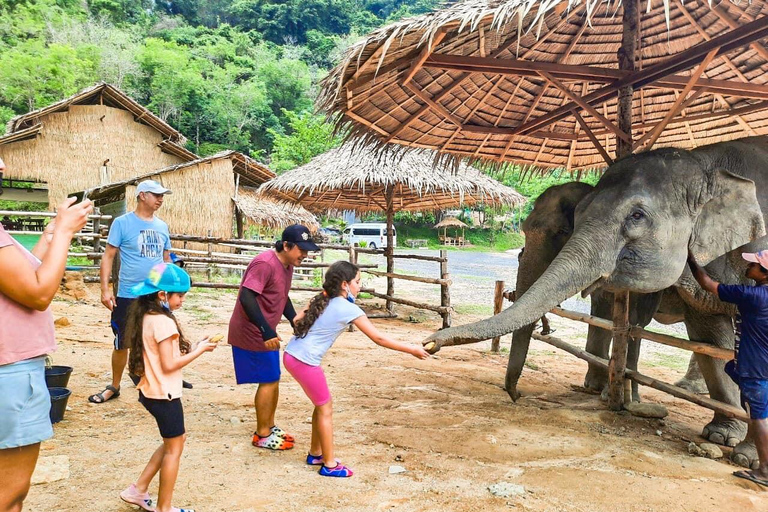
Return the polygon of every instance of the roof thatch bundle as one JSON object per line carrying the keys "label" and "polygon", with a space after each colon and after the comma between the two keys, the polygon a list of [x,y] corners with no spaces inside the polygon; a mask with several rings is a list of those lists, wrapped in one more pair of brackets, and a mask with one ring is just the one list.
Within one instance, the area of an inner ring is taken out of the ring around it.
{"label": "roof thatch bundle", "polygon": [[[622,38],[622,1],[612,0],[462,0],[436,12],[403,20],[375,31],[349,49],[341,63],[325,78],[318,100],[320,107],[335,116],[341,128],[350,129],[350,136],[376,146],[393,142],[412,148],[430,148],[449,158],[481,159],[493,162],[514,162],[544,168],[587,169],[606,165],[597,144],[613,155],[618,134],[604,121],[617,119],[617,93],[606,91],[628,75],[618,69],[617,54]],[[768,2],[658,0],[642,2],[638,11],[639,39],[635,68],[649,73],[674,57],[691,56],[687,64],[645,83],[633,96],[633,136],[643,142],[637,149],[653,145],[653,130],[660,125],[656,147],[675,146],[684,148],[768,132],[768,50],[762,42],[745,43],[764,36]],[[713,40],[726,37],[743,38],[742,46],[723,46],[721,53],[694,58]],[[674,116],[667,125],[660,124],[671,110]],[[584,98],[587,108],[573,97]]]}
{"label": "roof thatch bundle", "polygon": [[355,210],[359,212],[386,210],[386,191],[388,187],[394,188],[394,209],[398,211],[417,211],[442,209],[464,204],[514,205],[525,201],[524,197],[511,188],[503,185],[468,165],[462,164],[456,172],[434,167],[435,153],[427,151],[419,151],[401,155],[386,151],[376,152],[366,149],[355,148],[352,144],[345,144],[316,157],[306,164],[288,172],[263,185],[260,191],[283,200],[300,203],[310,211],[341,210]]}
{"label": "roof thatch bundle", "polygon": [[270,229],[279,230],[293,224],[302,224],[307,227],[314,233],[320,226],[315,216],[298,204],[292,204],[259,194],[255,188],[249,187],[239,187],[237,196],[233,198],[237,207],[250,222],[257,225],[264,226]]}
{"label": "roof thatch bundle", "polygon": [[105,83],[99,83],[84,89],[69,97],[47,106],[12,118],[6,125],[6,135],[32,127],[39,122],[41,118],[53,113],[66,111],[73,105],[104,105],[129,111],[135,116],[135,120],[151,127],[162,134],[169,140],[182,145],[186,143],[186,139],[182,134],[149,110],[112,85]]}
{"label": "roof thatch bundle", "polygon": [[460,228],[464,228],[469,227],[465,223],[454,217],[447,217],[432,227],[436,229],[452,227]]}

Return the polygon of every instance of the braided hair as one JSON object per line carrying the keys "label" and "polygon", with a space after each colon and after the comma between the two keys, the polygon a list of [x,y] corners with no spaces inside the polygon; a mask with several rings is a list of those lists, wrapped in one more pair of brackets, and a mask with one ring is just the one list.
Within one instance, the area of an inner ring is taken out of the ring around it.
{"label": "braided hair", "polygon": [[[182,354],[190,352],[190,345],[182,332],[177,319],[172,313],[161,306],[158,301],[158,291],[151,294],[140,296],[132,302],[127,311],[125,335],[130,352],[128,364],[130,373],[139,376],[144,376],[144,364],[143,355],[144,351],[143,340],[143,322],[145,315],[164,315],[174,320],[179,334],[179,347]],[[175,292],[165,292],[170,294]]]}
{"label": "braided hair", "polygon": [[342,283],[354,280],[360,270],[357,266],[347,261],[337,261],[328,268],[323,285],[323,292],[318,294],[311,299],[307,310],[302,318],[296,322],[295,329],[295,333],[298,338],[304,338],[312,326],[326,308],[331,299],[340,296],[342,292]]}

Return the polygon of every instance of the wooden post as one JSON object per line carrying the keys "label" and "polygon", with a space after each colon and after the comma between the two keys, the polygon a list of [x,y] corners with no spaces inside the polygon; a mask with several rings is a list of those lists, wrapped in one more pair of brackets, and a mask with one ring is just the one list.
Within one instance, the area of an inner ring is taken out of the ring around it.
{"label": "wooden post", "polygon": [[[207,278],[208,282],[211,282],[212,278],[212,267],[210,263],[209,263],[205,266],[207,266]],[[208,249],[207,254],[208,258],[212,258],[212,243],[208,242]],[[212,236],[212,230],[208,229],[208,237],[211,238]]]}
{"label": "wooden post", "polygon": [[[93,247],[94,252],[101,253],[101,220],[99,216],[93,220],[93,231],[94,237],[92,241]],[[94,214],[100,215],[100,208],[94,208]]]}
{"label": "wooden post", "polygon": [[[387,246],[385,252],[387,273],[394,273],[394,259],[392,255],[394,252],[394,238],[393,234],[394,230],[394,186],[388,186],[386,190],[387,226]],[[394,296],[394,278],[387,276],[387,296]],[[386,308],[389,313],[393,313],[394,304],[391,300],[386,300]]]}
{"label": "wooden post", "polygon": [[626,399],[631,399],[631,393],[625,393],[625,383],[629,383],[625,380],[628,344],[630,334],[629,317],[629,291],[614,293],[615,299],[613,309],[613,322],[614,326],[612,350],[609,366],[609,407],[614,410],[621,410]]}
{"label": "wooden post", "polygon": [[235,209],[236,225],[236,236],[239,240],[244,238],[244,224],[243,213],[236,205]]}
{"label": "wooden post", "polygon": [[353,246],[349,246],[349,262],[355,264],[357,264],[357,255],[355,250]]}
{"label": "wooden post", "polygon": [[[615,296],[615,300],[613,308],[613,320],[614,326],[612,350],[609,368],[609,407],[614,410],[621,410],[626,399],[631,399],[631,393],[625,393],[625,388],[628,383],[625,378],[629,332],[628,312],[629,308],[629,292],[617,292]],[[638,0],[623,0],[623,31],[622,44],[617,53],[619,68],[624,71],[634,72],[637,47],[638,23]],[[630,140],[626,141],[617,136],[617,147],[616,156],[618,160],[632,153],[632,106],[633,86],[627,86],[619,89],[617,110],[618,120],[618,128],[628,135]]]}
{"label": "wooden post", "polygon": [[[451,308],[450,285],[448,283],[450,276],[448,269],[448,250],[440,250],[439,254],[441,259],[440,266],[440,279],[444,281],[441,285],[441,307]],[[450,310],[447,310],[441,314],[442,318],[442,328],[447,328],[451,327],[451,315]]]}
{"label": "wooden post", "polygon": [[[494,315],[498,314],[502,311],[503,299],[504,299],[503,294],[505,286],[505,282],[501,280],[497,280],[495,283],[494,302]],[[500,336],[492,338],[491,351],[497,353],[499,352]]]}

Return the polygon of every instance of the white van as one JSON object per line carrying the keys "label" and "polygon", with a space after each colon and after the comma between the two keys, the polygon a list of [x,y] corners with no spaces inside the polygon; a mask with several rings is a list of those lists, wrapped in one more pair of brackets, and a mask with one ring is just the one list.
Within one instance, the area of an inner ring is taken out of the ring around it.
{"label": "white van", "polygon": [[[342,234],[342,239],[344,243],[355,246],[360,246],[361,242],[365,242],[367,247],[374,249],[387,247],[387,227],[386,223],[356,223],[347,227]],[[396,230],[393,226],[393,241],[395,248],[397,245]]]}

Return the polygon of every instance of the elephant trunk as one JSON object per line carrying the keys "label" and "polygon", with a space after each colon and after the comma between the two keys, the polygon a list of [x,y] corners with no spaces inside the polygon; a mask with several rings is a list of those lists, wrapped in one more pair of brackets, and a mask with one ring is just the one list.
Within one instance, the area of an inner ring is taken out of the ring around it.
{"label": "elephant trunk", "polygon": [[608,275],[612,271],[615,254],[611,251],[606,251],[605,247],[599,248],[595,241],[611,239],[593,229],[587,229],[573,236],[543,274],[511,307],[488,319],[439,331],[431,336],[425,343],[435,342],[435,347],[427,346],[428,350],[434,352],[443,346],[448,346],[472,343],[504,335],[532,323],[561,302],[584,289],[602,276]]}

